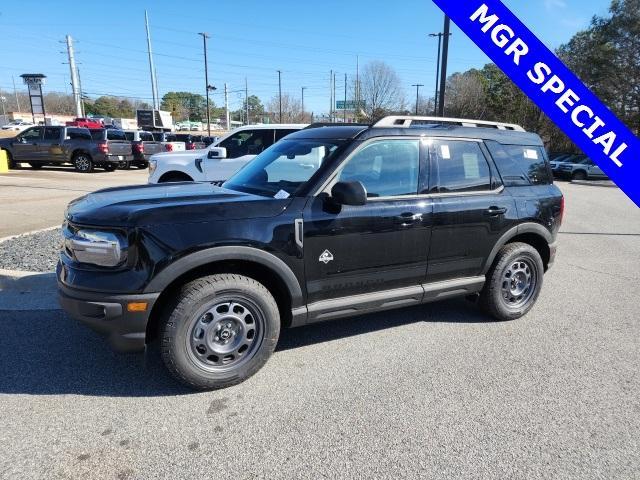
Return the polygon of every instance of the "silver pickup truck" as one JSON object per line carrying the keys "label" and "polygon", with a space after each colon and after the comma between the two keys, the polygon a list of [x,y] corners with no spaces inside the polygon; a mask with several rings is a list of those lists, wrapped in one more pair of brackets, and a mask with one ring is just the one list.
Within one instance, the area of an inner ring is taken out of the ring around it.
{"label": "silver pickup truck", "polygon": [[93,141],[97,143],[97,147],[94,151],[94,159],[97,163],[114,164],[121,167],[126,167],[133,159],[133,154],[131,142],[126,139],[125,133],[121,130],[110,128],[105,129],[89,129]]}
{"label": "silver pickup truck", "polygon": [[131,165],[136,166],[141,169],[148,167],[148,162],[151,155],[165,151],[165,147],[160,141],[156,141],[152,133],[150,132],[138,130],[123,130],[127,140],[131,142],[132,146],[133,158]]}

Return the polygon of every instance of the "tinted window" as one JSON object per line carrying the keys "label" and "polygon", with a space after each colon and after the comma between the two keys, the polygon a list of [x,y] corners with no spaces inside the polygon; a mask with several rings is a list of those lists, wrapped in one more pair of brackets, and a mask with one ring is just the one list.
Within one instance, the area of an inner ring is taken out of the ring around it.
{"label": "tinted window", "polygon": [[291,133],[298,131],[297,129],[275,129],[275,140],[276,142],[283,138]]}
{"label": "tinted window", "polygon": [[165,141],[164,138],[164,134],[160,132],[156,132],[158,133],[152,133],[153,139],[156,141]]}
{"label": "tinted window", "polygon": [[60,129],[55,127],[45,127],[44,132],[44,140],[59,140],[60,138]]}
{"label": "tinted window", "polygon": [[546,184],[550,183],[550,177],[548,168],[545,159],[543,149],[537,146],[505,145],[489,140],[486,144],[494,160],[503,179],[505,186]]}
{"label": "tinted window", "polygon": [[22,133],[19,137],[27,141],[30,141],[39,140],[41,137],[43,129],[42,127],[36,127],[27,130]]}
{"label": "tinted window", "polygon": [[127,140],[124,132],[120,130],[111,129],[107,129],[107,139],[110,140]]}
{"label": "tinted window", "polygon": [[139,132],[139,136],[140,140],[145,141],[153,141],[154,139],[153,135],[151,133],[147,132]]}
{"label": "tinted window", "polygon": [[90,131],[78,129],[67,129],[67,134],[70,139],[76,139],[91,140],[91,136],[89,132]]}
{"label": "tinted window", "polygon": [[246,155],[257,155],[273,144],[274,132],[272,129],[262,129],[258,130],[245,130],[238,132],[221,142],[219,146],[227,149],[227,158],[235,158]]}
{"label": "tinted window", "polygon": [[89,131],[93,140],[103,140],[104,138],[104,134],[105,130],[98,129],[94,129]]}
{"label": "tinted window", "polygon": [[458,192],[491,190],[491,178],[489,166],[478,143],[469,141],[449,140],[434,140],[431,149],[432,164],[434,168],[433,175],[433,184],[439,192]]}
{"label": "tinted window", "polygon": [[338,181],[359,181],[365,186],[368,197],[380,197],[406,195],[413,195],[417,193],[419,162],[419,140],[381,140],[369,144],[363,147],[350,158],[338,176]]}
{"label": "tinted window", "polygon": [[135,133],[133,132],[124,132],[125,134],[126,140],[130,141],[134,141],[135,139]]}

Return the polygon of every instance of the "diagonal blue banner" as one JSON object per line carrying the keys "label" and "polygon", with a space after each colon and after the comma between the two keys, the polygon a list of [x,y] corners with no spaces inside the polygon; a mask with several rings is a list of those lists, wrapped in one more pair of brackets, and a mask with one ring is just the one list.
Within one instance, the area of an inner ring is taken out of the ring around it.
{"label": "diagonal blue banner", "polygon": [[567,134],[640,208],[640,140],[499,0],[433,0],[483,51],[534,102]]}

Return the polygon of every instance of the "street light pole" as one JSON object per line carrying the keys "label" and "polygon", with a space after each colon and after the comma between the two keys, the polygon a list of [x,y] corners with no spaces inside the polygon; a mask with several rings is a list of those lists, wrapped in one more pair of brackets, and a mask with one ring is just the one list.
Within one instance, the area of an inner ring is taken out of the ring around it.
{"label": "street light pole", "polygon": [[306,121],[305,120],[304,98],[304,92],[307,87],[303,86],[301,88],[301,102],[302,118],[302,122]]}
{"label": "street light pole", "polygon": [[450,30],[450,18],[445,14],[443,34],[442,57],[442,63],[440,75],[440,87],[438,109],[438,116],[444,117],[445,97],[447,75],[448,53]]}
{"label": "street light pole", "polygon": [[425,85],[422,84],[414,84],[411,86],[416,87],[416,98],[415,111],[415,115],[418,115],[419,96],[419,88]]}
{"label": "street light pole", "polygon": [[210,88],[208,80],[208,72],[207,49],[207,39],[211,37],[205,32],[197,33],[203,37],[204,58],[205,76],[206,105],[206,112],[207,126],[208,136],[211,136],[210,119],[210,107],[209,92]]}
{"label": "street light pole", "polygon": [[438,106],[439,81],[440,69],[440,63],[441,43],[443,34],[440,32],[436,33],[432,33],[428,35],[431,37],[438,37],[437,63],[436,68],[436,82],[434,100],[434,116],[437,116]]}
{"label": "street light pole", "polygon": [[279,90],[279,123],[282,123],[282,98],[281,79],[281,70],[277,70],[278,74]]}

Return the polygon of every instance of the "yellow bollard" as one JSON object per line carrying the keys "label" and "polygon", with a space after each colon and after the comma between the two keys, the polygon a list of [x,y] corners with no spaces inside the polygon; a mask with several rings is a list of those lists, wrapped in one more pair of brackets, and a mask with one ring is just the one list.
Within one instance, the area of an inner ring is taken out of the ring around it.
{"label": "yellow bollard", "polygon": [[9,164],[6,150],[0,149],[0,173],[7,173],[9,170]]}

